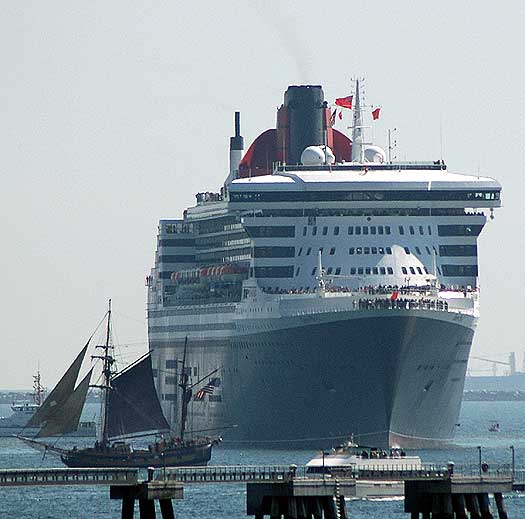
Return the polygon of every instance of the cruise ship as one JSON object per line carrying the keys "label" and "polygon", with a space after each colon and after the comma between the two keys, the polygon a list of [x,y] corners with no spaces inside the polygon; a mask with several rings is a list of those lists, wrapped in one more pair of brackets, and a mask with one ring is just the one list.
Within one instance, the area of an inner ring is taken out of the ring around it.
{"label": "cruise ship", "polygon": [[186,337],[188,342],[185,366],[196,390],[206,373],[216,372],[204,381],[206,390],[193,393],[187,425],[194,434],[219,430],[225,441],[275,448],[329,446],[353,436],[359,443],[381,447],[433,447],[452,441],[460,407],[468,358],[479,314],[478,237],[500,203],[501,186],[495,179],[451,172],[442,159],[425,162],[398,162],[366,138],[371,119],[357,81],[344,106],[353,119],[349,135],[334,128],[334,114],[319,85],[289,86],[277,114],[276,127],[262,132],[245,152],[238,111],[235,115],[235,134],[230,140],[230,169],[220,190],[197,193],[195,204],[183,211],[181,217],[159,222],[154,268],[147,277],[149,346],[153,357],[156,385],[166,417],[176,426],[182,395],[177,384]]}

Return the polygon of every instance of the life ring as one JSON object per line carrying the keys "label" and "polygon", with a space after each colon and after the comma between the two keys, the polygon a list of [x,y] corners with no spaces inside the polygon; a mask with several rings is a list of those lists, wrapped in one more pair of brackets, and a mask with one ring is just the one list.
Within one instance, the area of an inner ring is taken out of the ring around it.
{"label": "life ring", "polygon": [[482,463],[481,468],[483,472],[483,473],[487,473],[489,469],[489,465],[486,463]]}

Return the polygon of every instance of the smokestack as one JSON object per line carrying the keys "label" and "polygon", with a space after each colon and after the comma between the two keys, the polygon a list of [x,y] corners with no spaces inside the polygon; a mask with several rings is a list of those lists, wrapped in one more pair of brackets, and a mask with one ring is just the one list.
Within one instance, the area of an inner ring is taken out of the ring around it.
{"label": "smokestack", "polygon": [[240,133],[240,112],[236,111],[234,123],[235,127],[235,134],[230,140],[229,174],[225,183],[225,187],[235,179],[239,177],[239,165],[242,158],[244,147],[244,140]]}

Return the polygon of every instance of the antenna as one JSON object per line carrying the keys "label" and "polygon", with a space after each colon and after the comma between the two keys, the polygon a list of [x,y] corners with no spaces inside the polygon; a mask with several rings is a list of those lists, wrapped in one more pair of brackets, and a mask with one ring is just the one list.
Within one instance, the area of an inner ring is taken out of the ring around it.
{"label": "antenna", "polygon": [[392,160],[397,158],[396,155],[392,155],[394,151],[397,146],[397,140],[394,135],[391,135],[395,132],[397,132],[397,128],[395,127],[391,129],[388,129],[388,162],[392,164]]}

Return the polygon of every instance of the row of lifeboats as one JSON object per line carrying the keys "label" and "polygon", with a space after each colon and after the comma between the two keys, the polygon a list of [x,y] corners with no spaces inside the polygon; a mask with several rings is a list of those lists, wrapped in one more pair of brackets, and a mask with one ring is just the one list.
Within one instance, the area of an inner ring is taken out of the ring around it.
{"label": "row of lifeboats", "polygon": [[196,285],[207,284],[218,281],[229,282],[239,281],[245,279],[248,273],[248,266],[233,263],[219,265],[198,267],[174,272],[171,275],[171,280],[177,284],[183,285],[186,284]]}

